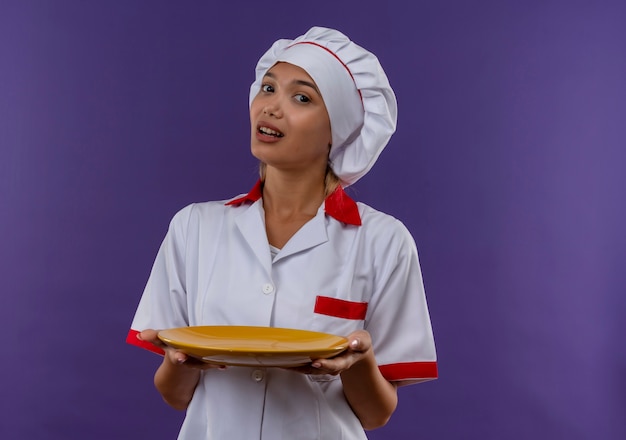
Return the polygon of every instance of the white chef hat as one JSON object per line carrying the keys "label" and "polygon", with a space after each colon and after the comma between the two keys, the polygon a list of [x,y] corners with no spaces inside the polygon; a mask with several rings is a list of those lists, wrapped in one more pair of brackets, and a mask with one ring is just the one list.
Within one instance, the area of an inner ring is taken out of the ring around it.
{"label": "white chef hat", "polygon": [[304,69],[315,82],[319,89],[329,114],[332,136],[330,163],[333,170],[344,186],[351,185],[370,170],[395,130],[397,118],[397,102],[387,77],[376,56],[353,42],[343,34],[335,30],[321,27],[313,27],[305,34],[293,40],[279,39],[261,58],[256,65],[256,79],[250,90],[250,104],[259,91],[264,75],[276,62],[286,62]]}

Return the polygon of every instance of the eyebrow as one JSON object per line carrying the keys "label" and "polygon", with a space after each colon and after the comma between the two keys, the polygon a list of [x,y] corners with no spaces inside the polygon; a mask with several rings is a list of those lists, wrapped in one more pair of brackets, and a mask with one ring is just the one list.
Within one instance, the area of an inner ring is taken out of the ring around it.
{"label": "eyebrow", "polygon": [[[292,83],[300,85],[307,86],[311,88],[320,96],[321,96],[321,94],[319,90],[315,84],[311,82],[304,80],[299,80],[297,79],[292,81]],[[267,72],[264,76],[269,77],[275,80],[277,79],[275,75],[271,72]]]}

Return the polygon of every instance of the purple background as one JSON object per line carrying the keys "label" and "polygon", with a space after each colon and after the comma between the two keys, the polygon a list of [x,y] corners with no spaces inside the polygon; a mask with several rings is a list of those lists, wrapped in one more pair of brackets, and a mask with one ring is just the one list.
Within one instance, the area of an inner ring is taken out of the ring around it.
{"label": "purple background", "polygon": [[277,37],[296,37],[314,24],[336,27],[379,55],[399,98],[399,130],[370,174],[353,188],[353,196],[403,220],[415,236],[420,252],[439,356],[440,380],[400,390],[400,407],[388,426],[370,434],[372,439],[626,439],[626,351],[625,347],[626,226],[626,7],[620,1],[405,1],[227,2],[119,1],[14,1],[0,1],[0,260],[2,337],[0,432],[1,439],[173,439],[183,416],[164,405],[151,384],[158,357],[123,343],[155,254],[172,215],[189,202],[229,197],[248,190],[256,179],[256,162],[249,154],[247,95],[256,60]]}

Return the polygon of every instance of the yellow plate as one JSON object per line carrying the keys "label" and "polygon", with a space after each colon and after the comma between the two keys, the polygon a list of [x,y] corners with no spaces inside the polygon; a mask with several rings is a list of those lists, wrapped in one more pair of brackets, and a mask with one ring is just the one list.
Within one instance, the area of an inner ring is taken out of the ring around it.
{"label": "yellow plate", "polygon": [[305,365],[316,359],[332,357],[344,351],[349,344],[346,338],[324,333],[294,329],[242,326],[194,326],[159,331],[159,337],[163,342],[192,356],[213,364],[243,366],[288,367]]}

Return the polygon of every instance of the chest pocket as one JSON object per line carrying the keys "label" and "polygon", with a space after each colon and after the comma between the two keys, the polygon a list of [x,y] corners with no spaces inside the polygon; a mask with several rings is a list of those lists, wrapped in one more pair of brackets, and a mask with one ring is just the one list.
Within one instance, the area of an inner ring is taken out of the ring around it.
{"label": "chest pocket", "polygon": [[317,295],[313,313],[353,320],[364,320],[366,316],[368,306],[368,302],[357,302]]}
{"label": "chest pocket", "polygon": [[358,302],[317,295],[314,308],[314,330],[334,334],[340,336],[347,336],[354,331],[363,328],[368,306],[368,302]]}

